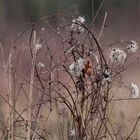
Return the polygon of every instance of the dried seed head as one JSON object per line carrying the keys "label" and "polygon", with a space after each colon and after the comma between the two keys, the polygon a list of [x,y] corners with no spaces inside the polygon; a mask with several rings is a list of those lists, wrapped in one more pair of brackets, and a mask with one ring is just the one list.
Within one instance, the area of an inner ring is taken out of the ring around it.
{"label": "dried seed head", "polygon": [[132,53],[136,53],[136,52],[138,49],[138,45],[136,41],[132,40],[131,40],[126,47],[128,50],[128,52]]}
{"label": "dried seed head", "polygon": [[79,77],[82,71],[85,67],[86,60],[82,58],[79,58],[76,62],[73,63],[69,66],[69,70],[72,75],[77,76]]}
{"label": "dried seed head", "polygon": [[82,25],[85,21],[84,17],[79,16],[78,18],[72,20],[72,24],[70,28],[71,31],[78,33],[80,33],[84,32],[84,27],[83,29]]}
{"label": "dried seed head", "polygon": [[75,129],[72,129],[70,132],[70,136],[73,137],[76,135]]}
{"label": "dried seed head", "polygon": [[35,52],[37,52],[41,47],[42,49],[42,45],[40,44],[35,44],[35,46],[33,50]]}
{"label": "dried seed head", "polygon": [[130,84],[130,92],[133,98],[137,98],[139,95],[139,89],[136,84],[135,85],[132,81]]}
{"label": "dried seed head", "polygon": [[38,64],[38,68],[41,69],[45,67],[45,65],[43,63],[39,62]]}
{"label": "dried seed head", "polygon": [[113,48],[110,53],[110,59],[112,63],[123,63],[126,59],[127,55],[126,54],[123,50],[117,48]]}

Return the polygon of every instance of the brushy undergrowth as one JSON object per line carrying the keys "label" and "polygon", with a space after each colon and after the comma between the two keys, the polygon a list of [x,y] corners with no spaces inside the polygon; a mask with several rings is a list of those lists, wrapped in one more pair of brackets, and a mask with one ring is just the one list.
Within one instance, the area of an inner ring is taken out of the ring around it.
{"label": "brushy undergrowth", "polygon": [[[103,32],[107,16],[107,12],[105,15],[101,30],[98,35],[94,33],[94,28],[86,25],[85,17],[80,16],[76,17],[57,15],[42,18],[38,23],[31,23],[28,28],[20,34],[16,40],[15,39],[11,40],[11,50],[7,53],[3,44],[1,44],[1,51],[3,63],[3,68],[7,85],[6,90],[6,94],[0,96],[9,108],[8,112],[1,124],[1,134],[0,139],[17,140],[27,139],[28,140],[98,140],[102,139],[107,140],[128,140],[134,138],[137,127],[139,122],[140,116],[135,117],[134,122],[130,129],[126,132],[123,126],[113,120],[113,103],[125,100],[131,101],[139,98],[139,89],[135,81],[124,83],[123,78],[123,73],[138,60],[137,56],[138,46],[137,41],[131,40],[122,40],[109,44],[111,45],[102,46],[100,42]],[[55,18],[59,19],[59,24],[50,24]],[[121,90],[126,93],[126,96],[120,97]]]}

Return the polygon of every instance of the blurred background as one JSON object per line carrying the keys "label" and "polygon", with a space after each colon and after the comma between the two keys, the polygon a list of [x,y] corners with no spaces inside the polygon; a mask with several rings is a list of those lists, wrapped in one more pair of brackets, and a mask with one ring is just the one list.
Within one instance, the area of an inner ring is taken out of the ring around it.
{"label": "blurred background", "polygon": [[[0,42],[8,38],[16,35],[23,30],[24,30],[28,23],[34,22],[38,21],[41,17],[53,15],[53,14],[60,13],[67,15],[75,16],[77,15],[84,16],[87,24],[90,24],[95,14],[103,1],[103,0],[0,0]],[[97,18],[95,22],[95,32],[98,34],[101,28],[105,13],[107,12],[107,16],[106,25],[102,36],[101,41],[104,46],[115,41],[122,40],[135,40],[140,44],[140,32],[139,28],[140,24],[140,0],[104,0],[103,7],[101,9]],[[123,121],[119,123],[121,124],[125,120],[124,118],[129,119],[135,117],[133,114],[136,114],[136,116],[139,114],[139,100],[135,101],[124,101],[117,103],[117,107],[115,108],[114,117],[118,122],[118,118]],[[140,78],[139,74],[140,66],[140,62],[135,63],[128,71],[124,73],[124,78],[129,85],[128,81],[134,81],[140,88]],[[1,84],[0,89],[3,89],[3,84]],[[3,81],[2,76],[0,81]],[[139,55],[139,51],[138,53],[137,55]],[[22,64],[23,66],[23,61]]]}
{"label": "blurred background", "polygon": [[[100,5],[103,0],[0,0],[0,39],[4,39],[8,35],[10,36],[22,26],[32,21],[37,21],[40,17],[47,16],[57,13],[61,13],[73,15],[76,13],[77,14],[84,16],[87,22],[90,22],[95,14]],[[128,38],[138,38],[139,36],[140,14],[140,1],[138,0],[104,0],[104,3],[99,15],[96,21],[96,27],[100,27],[102,23],[105,12],[108,12],[107,21],[107,33],[106,37],[111,35],[117,39]]]}

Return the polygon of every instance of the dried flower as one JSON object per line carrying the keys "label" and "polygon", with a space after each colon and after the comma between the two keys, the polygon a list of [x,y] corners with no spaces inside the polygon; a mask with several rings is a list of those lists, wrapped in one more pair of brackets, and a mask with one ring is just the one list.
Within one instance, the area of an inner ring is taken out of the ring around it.
{"label": "dried flower", "polygon": [[78,27],[79,28],[77,24],[73,23],[72,24],[70,28],[71,31],[77,31]]}
{"label": "dried flower", "polygon": [[101,65],[97,64],[96,69],[97,74],[100,74],[101,70]]}
{"label": "dried flower", "polygon": [[135,53],[137,51],[138,47],[138,45],[136,41],[132,40],[131,40],[126,47],[128,50],[128,52]]}
{"label": "dried flower", "polygon": [[93,55],[93,56],[95,59],[97,64],[99,64],[99,60],[97,55],[95,54],[93,50],[87,49],[85,52],[86,55],[88,56]]}
{"label": "dried flower", "polygon": [[84,17],[79,16],[77,19],[73,19],[72,22],[72,26],[71,24],[70,30],[75,32],[82,33],[84,31],[84,27],[83,29],[82,25],[85,21]]}
{"label": "dried flower", "polygon": [[72,129],[70,132],[70,136],[72,136],[72,137],[76,135],[75,129]]}
{"label": "dried flower", "polygon": [[84,28],[80,26],[78,27],[79,33],[80,33],[84,32]]}
{"label": "dried flower", "polygon": [[79,16],[77,20],[78,21],[83,24],[85,21],[84,17]]}
{"label": "dried flower", "polygon": [[136,84],[135,85],[132,81],[130,84],[130,93],[131,93],[133,98],[137,98],[139,95],[139,89]]}
{"label": "dried flower", "polygon": [[103,82],[103,85],[106,81],[110,82],[111,80],[111,72],[107,69],[105,69],[102,76],[103,76],[102,84]]}
{"label": "dried flower", "polygon": [[39,62],[38,64],[38,68],[41,69],[45,67],[45,65],[43,63]]}
{"label": "dried flower", "polygon": [[35,44],[34,52],[36,52],[43,46],[41,44]]}
{"label": "dried flower", "polygon": [[57,33],[60,34],[60,27],[57,28]]}
{"label": "dried flower", "polygon": [[78,76],[79,77],[82,71],[85,67],[86,60],[82,58],[79,58],[76,62],[72,63],[69,67],[70,73],[74,75],[74,76]]}
{"label": "dried flower", "polygon": [[114,63],[119,63],[120,61],[120,63],[125,61],[127,56],[125,52],[122,50],[117,48],[113,48],[111,51],[110,56],[111,62]]}

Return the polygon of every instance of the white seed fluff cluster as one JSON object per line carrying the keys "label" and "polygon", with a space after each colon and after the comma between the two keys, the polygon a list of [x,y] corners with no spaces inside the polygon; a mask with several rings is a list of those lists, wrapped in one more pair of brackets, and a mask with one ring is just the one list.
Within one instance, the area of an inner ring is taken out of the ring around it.
{"label": "white seed fluff cluster", "polygon": [[70,28],[71,31],[82,33],[84,30],[85,29],[81,26],[85,21],[84,17],[79,16],[77,19],[73,19],[72,22],[72,24]]}
{"label": "white seed fluff cluster", "polygon": [[70,65],[69,68],[70,73],[75,76],[80,76],[80,75],[82,71],[85,67],[86,60],[82,58],[79,58],[78,60]]}
{"label": "white seed fluff cluster", "polygon": [[83,24],[85,21],[84,17],[79,16],[77,20],[78,21]]}
{"label": "white seed fluff cluster", "polygon": [[132,40],[131,40],[126,47],[128,50],[128,52],[135,53],[136,53],[136,52],[138,49],[138,45],[136,41]]}
{"label": "white seed fluff cluster", "polygon": [[72,137],[76,135],[75,129],[72,129],[70,132],[70,136],[72,136]]}
{"label": "white seed fluff cluster", "polygon": [[39,62],[38,64],[38,68],[41,69],[45,67],[45,65],[43,63]]}
{"label": "white seed fluff cluster", "polygon": [[40,44],[35,44],[34,50],[32,51],[36,52],[43,46]]}
{"label": "white seed fluff cluster", "polygon": [[132,81],[130,84],[130,92],[133,98],[137,98],[139,95],[139,89],[136,84],[135,85]]}
{"label": "white seed fluff cluster", "polygon": [[110,59],[112,63],[123,63],[126,59],[127,55],[126,54],[123,50],[117,48],[113,48],[110,53]]}

